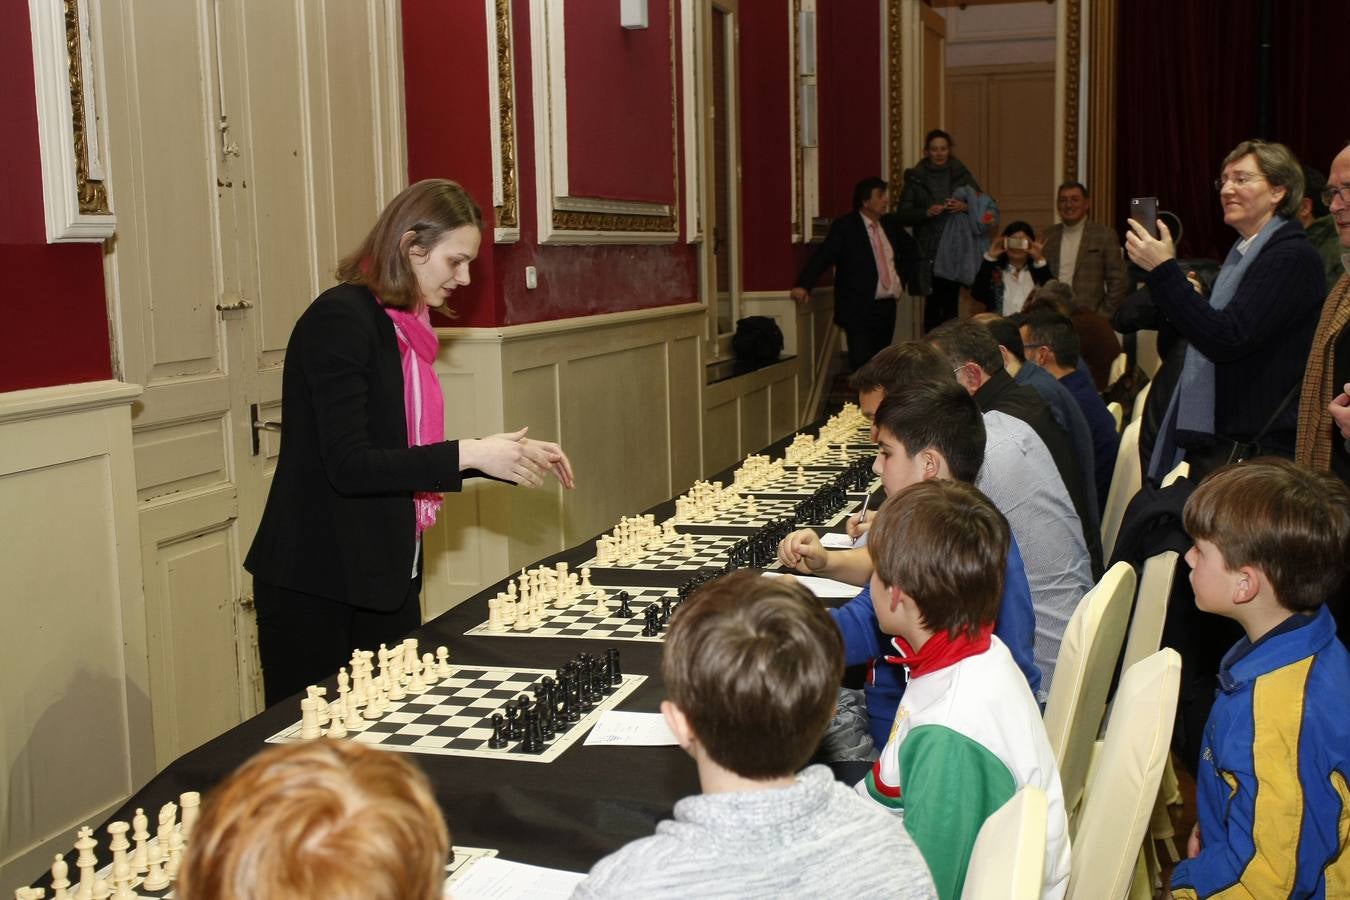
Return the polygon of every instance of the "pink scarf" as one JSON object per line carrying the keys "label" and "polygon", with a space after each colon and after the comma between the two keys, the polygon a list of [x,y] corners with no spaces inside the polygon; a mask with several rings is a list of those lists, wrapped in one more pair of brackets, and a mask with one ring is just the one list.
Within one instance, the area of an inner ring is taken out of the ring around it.
{"label": "pink scarf", "polygon": [[[432,368],[439,344],[430,323],[428,311],[423,304],[415,314],[388,306],[383,307],[393,324],[401,357],[408,442],[409,447],[438,443],[444,440],[444,416],[442,391]],[[442,502],[441,493],[414,492],[417,536],[433,526]]]}

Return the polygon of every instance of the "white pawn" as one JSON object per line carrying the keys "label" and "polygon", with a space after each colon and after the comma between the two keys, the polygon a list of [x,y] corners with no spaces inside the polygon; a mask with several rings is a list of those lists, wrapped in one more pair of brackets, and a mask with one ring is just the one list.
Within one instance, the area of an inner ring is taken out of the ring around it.
{"label": "white pawn", "polygon": [[168,861],[165,867],[165,873],[170,880],[176,880],[181,863],[184,843],[183,833],[175,829],[170,836]]}
{"label": "white pawn", "polygon": [[54,856],[54,861],[51,869],[53,896],[53,900],[69,900],[70,896],[68,890],[71,884],[69,877],[69,866],[64,860],[63,856],[58,854]]}
{"label": "white pawn", "polygon": [[137,808],[133,821],[135,846],[131,860],[131,865],[134,873],[139,874],[148,869],[148,843],[150,836],[148,829],[148,819],[142,808]]}
{"label": "white pawn", "polygon": [[[326,737],[337,739],[346,737],[348,733],[344,720],[344,714],[340,709],[331,713],[331,723],[326,733]],[[339,706],[336,700],[334,705]]]}
{"label": "white pawn", "polygon": [[428,688],[434,687],[438,679],[435,658],[431,652],[425,652],[422,656],[422,677],[427,684]]}
{"label": "white pawn", "polygon": [[594,602],[592,609],[592,614],[600,616],[607,617],[609,613],[609,608],[606,602],[606,593],[602,590],[594,592],[593,596]]}
{"label": "white pawn", "polygon": [[443,679],[451,676],[453,671],[449,663],[449,652],[447,647],[442,645],[437,648],[436,652],[437,666],[436,671],[437,677]]}
{"label": "white pawn", "polygon": [[113,864],[112,877],[115,889],[112,895],[113,900],[136,900],[136,896],[131,887],[131,883],[134,877],[133,867],[128,859],[124,857],[119,859]]}
{"label": "white pawn", "polygon": [[415,694],[420,694],[426,691],[428,686],[423,679],[421,663],[414,655],[411,670],[411,676],[407,686],[408,691]]}
{"label": "white pawn", "polygon": [[99,876],[94,880],[91,896],[92,900],[108,900],[112,895],[112,889],[105,877]]}
{"label": "white pawn", "polygon": [[352,695],[348,695],[344,717],[344,724],[348,732],[360,730],[362,723],[362,719],[357,706],[353,700]]}
{"label": "white pawn", "polygon": [[163,869],[166,848],[157,842],[150,847],[148,871],[142,885],[149,890],[161,890],[171,884]]}
{"label": "white pawn", "polygon": [[593,586],[591,580],[591,570],[589,566],[586,566],[581,569],[581,582],[580,589],[582,593],[587,594],[593,592]]}
{"label": "white pawn", "polygon": [[180,831],[184,842],[190,841],[193,827],[198,816],[201,799],[200,793],[196,791],[180,793],[179,803],[181,811],[181,826]]}
{"label": "white pawn", "polygon": [[380,718],[381,712],[378,705],[379,692],[375,691],[372,695],[361,715],[366,720],[375,720]]}
{"label": "white pawn", "polygon": [[693,538],[691,534],[686,533],[684,536],[683,547],[684,554],[691,556],[695,554],[695,548]]}

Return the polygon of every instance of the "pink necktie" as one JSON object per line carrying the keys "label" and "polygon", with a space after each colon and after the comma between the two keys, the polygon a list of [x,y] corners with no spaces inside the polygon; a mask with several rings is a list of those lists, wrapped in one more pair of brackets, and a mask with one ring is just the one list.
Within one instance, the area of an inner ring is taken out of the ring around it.
{"label": "pink necktie", "polygon": [[889,269],[883,248],[880,242],[881,238],[878,224],[869,220],[868,226],[880,284],[883,290],[889,290],[891,286],[891,281],[889,273]]}

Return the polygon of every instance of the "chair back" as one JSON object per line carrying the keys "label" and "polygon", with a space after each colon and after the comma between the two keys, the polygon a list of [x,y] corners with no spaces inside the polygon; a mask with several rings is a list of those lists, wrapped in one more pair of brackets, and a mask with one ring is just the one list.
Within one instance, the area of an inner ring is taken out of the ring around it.
{"label": "chair back", "polygon": [[1161,366],[1162,360],[1158,352],[1157,344],[1158,332],[1154,330],[1141,330],[1136,333],[1136,354],[1137,364],[1150,379],[1154,377]]}
{"label": "chair back", "polygon": [[1190,465],[1187,461],[1183,460],[1176,465],[1163,479],[1161,485],[1164,488],[1169,487],[1181,478],[1188,478],[1190,474]]}
{"label": "chair back", "polygon": [[1113,401],[1107,404],[1107,409],[1113,419],[1117,433],[1119,434],[1122,428],[1124,412],[1123,406],[1118,401]]}
{"label": "chair back", "polygon": [[1139,392],[1134,399],[1131,411],[1131,421],[1138,421],[1142,416],[1152,383],[1150,380]]}
{"label": "chair back", "polygon": [[1120,378],[1124,376],[1128,368],[1128,357],[1124,352],[1120,352],[1113,360],[1110,366],[1108,374],[1107,383],[1108,387],[1115,384]]}
{"label": "chair back", "polygon": [[988,818],[981,827],[973,847],[961,896],[962,900],[1038,900],[1041,894],[1047,838],[1048,802],[1045,792],[1032,785],[1026,785]]}
{"label": "chair back", "polygon": [[1139,581],[1139,587],[1123,655],[1122,670],[1126,670],[1156,652],[1160,647],[1168,600],[1172,587],[1179,555],[1176,551],[1165,551],[1151,557],[1145,561]]}
{"label": "chair back", "polygon": [[1179,655],[1170,648],[1158,652],[1126,670],[1116,696],[1116,706],[1088,785],[1073,845],[1070,880],[1065,900],[1122,900],[1129,894],[1137,859],[1154,806],[1170,746],[1182,664]]}
{"label": "chair back", "polygon": [[1125,635],[1136,584],[1135,572],[1129,564],[1119,561],[1105,573],[1100,581],[1080,602],[1064,632],[1045,710],[1044,721],[1051,748],[1059,766],[1066,813],[1071,821],[1081,798],[1106,705],[1107,696]]}
{"label": "chair back", "polygon": [[1109,491],[1102,506],[1101,522],[1103,557],[1110,560],[1120,530],[1126,508],[1142,483],[1142,472],[1138,452],[1138,446],[1141,423],[1136,420],[1129,423],[1122,432]]}

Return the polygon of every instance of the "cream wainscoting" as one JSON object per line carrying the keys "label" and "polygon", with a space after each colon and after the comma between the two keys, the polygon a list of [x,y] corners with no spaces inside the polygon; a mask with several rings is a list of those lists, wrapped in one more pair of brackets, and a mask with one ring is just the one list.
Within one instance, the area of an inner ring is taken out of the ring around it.
{"label": "cream wainscoting", "polygon": [[702,474],[700,402],[703,373],[699,348],[706,312],[700,303],[490,329],[439,328],[442,345],[437,367],[446,400],[446,434],[475,437],[529,426],[531,437],[561,441],[574,466],[578,488],[566,493],[552,482],[533,491],[477,478],[466,483],[463,493],[447,495],[436,527],[428,534],[424,597],[426,617],[435,616],[511,572],[610,528],[621,515],[632,514],[684,490]]}
{"label": "cream wainscoting", "polygon": [[130,408],[142,389],[113,380],[0,394],[0,615],[0,750],[6,781],[0,793],[0,885],[27,883],[49,861],[52,846],[65,851],[78,825],[97,822],[149,779],[155,772],[145,610],[138,542]]}

